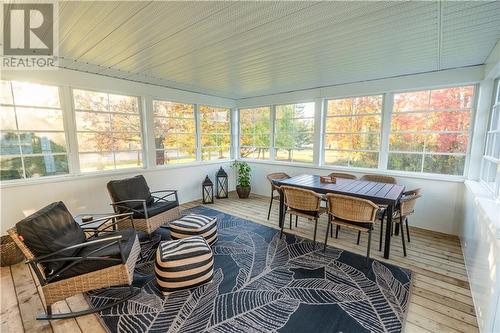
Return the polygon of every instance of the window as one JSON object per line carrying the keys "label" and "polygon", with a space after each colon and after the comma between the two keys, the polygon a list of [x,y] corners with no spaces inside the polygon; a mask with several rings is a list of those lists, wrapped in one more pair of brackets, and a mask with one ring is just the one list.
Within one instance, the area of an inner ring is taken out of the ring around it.
{"label": "window", "polygon": [[0,180],[8,180],[67,174],[69,170],[66,138],[64,130],[63,114],[60,105],[58,87],[10,81],[1,81],[0,118]]}
{"label": "window", "polygon": [[154,131],[156,154],[156,165],[188,163],[196,160],[196,152],[197,148],[196,141],[196,128],[194,108],[194,104],[187,104],[156,100],[153,101],[154,123]]}
{"label": "window", "polygon": [[142,167],[142,151],[141,124],[137,97],[119,95],[83,90],[73,90],[80,168],[82,172],[138,167]]}
{"label": "window", "polygon": [[469,133],[474,86],[469,86],[448,88],[395,94],[391,123],[388,163],[388,169],[452,175],[463,175],[464,172]]}
{"label": "window", "polygon": [[230,126],[230,109],[205,106],[204,104],[199,107],[200,115],[201,139],[201,156],[202,160],[207,160],[230,159],[230,139],[231,135]]}
{"label": "window", "polygon": [[246,158],[264,160],[269,159],[269,153],[271,137],[271,111],[270,107],[259,107],[261,108],[241,109],[239,111],[240,137],[240,158]]}
{"label": "window", "polygon": [[500,193],[500,84],[497,79],[496,86],[496,96],[494,99],[494,104],[491,111],[491,116],[487,134],[485,152],[483,157],[481,174],[481,178],[486,185],[498,196]]}
{"label": "window", "polygon": [[379,156],[381,131],[382,107],[382,95],[372,96],[330,100],[328,101],[325,125],[325,132],[324,145],[325,149],[324,158],[324,163],[330,165],[352,167],[377,168]]}
{"label": "window", "polygon": [[276,105],[275,134],[275,160],[292,162],[313,163],[314,129],[315,103],[310,103],[306,103],[283,105]]}

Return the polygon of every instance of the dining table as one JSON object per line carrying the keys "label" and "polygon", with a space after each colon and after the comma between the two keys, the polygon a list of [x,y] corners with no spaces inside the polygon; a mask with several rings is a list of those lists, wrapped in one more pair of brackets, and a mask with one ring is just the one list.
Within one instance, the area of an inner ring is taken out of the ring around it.
{"label": "dining table", "polygon": [[[334,183],[321,181],[321,176],[317,175],[304,174],[285,179],[274,180],[273,183],[279,187],[285,185],[311,190],[317,193],[322,194],[333,193],[351,196],[369,200],[378,205],[383,205],[386,210],[385,216],[387,217],[384,246],[384,258],[389,259],[392,230],[392,218],[395,207],[397,206],[405,190],[405,186],[396,184],[383,183],[358,179],[354,180],[352,179],[336,178]],[[284,196],[283,191],[278,190],[280,196],[279,215],[279,223],[280,229],[284,222],[285,214]]]}

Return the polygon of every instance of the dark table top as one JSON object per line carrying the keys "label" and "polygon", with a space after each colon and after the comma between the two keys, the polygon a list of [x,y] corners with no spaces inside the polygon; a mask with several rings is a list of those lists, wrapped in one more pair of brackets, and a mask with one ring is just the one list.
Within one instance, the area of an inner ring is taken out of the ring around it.
{"label": "dark table top", "polygon": [[336,178],[336,184],[328,183],[321,183],[319,175],[301,175],[286,179],[273,181],[275,184],[279,186],[283,185],[294,186],[315,191],[322,194],[330,193],[334,193],[354,196],[370,200],[377,204],[385,204],[394,205],[397,203],[405,189],[402,185],[382,183],[362,180],[356,180]]}

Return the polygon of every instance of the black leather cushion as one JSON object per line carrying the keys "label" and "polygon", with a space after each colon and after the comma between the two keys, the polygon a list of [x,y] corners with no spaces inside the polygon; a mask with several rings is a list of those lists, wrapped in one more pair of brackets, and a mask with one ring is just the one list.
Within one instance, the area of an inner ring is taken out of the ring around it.
{"label": "black leather cushion", "polygon": [[[114,203],[116,202],[135,199],[146,200],[146,204],[153,204],[154,199],[151,195],[150,190],[145,179],[141,174],[137,176],[120,180],[116,180],[108,182],[107,188]],[[123,205],[133,209],[141,208],[143,207],[141,202],[133,202],[131,203],[124,203]]]}
{"label": "black leather cushion", "polygon": [[[109,267],[114,265],[121,264],[121,263],[114,261],[92,260],[86,260],[71,267],[67,270],[63,272],[56,278],[53,280],[59,280],[80,275]],[[101,257],[103,256],[111,258],[121,259],[119,245],[115,244],[106,248],[93,253],[92,252],[104,246],[106,243],[99,243],[80,248],[76,255],[77,256],[85,256],[87,255],[95,257]],[[134,229],[125,229],[118,231],[104,234],[95,238],[90,239],[89,241],[118,235],[122,235],[121,243],[125,258],[126,261],[129,256],[137,234]],[[71,264],[71,260],[65,263],[66,267]]]}
{"label": "black leather cushion", "polygon": [[[154,202],[154,203],[147,206],[148,219],[149,218],[159,214],[176,207],[178,206],[178,201],[166,201],[160,200],[162,201]],[[133,213],[133,218],[145,218],[144,210],[143,207],[139,207],[141,208],[136,208],[137,211]]]}
{"label": "black leather cushion", "polygon": [[[41,256],[49,254],[61,249],[84,242],[86,237],[83,231],[75,221],[63,202],[55,202],[45,207],[24,219],[16,224],[16,228],[19,235],[23,237],[25,243],[32,252],[37,256]],[[46,270],[46,274],[50,275],[51,272],[57,270],[64,265],[64,262],[53,262],[51,263],[44,263]],[[53,257],[54,258],[73,256],[79,249],[65,251]]]}

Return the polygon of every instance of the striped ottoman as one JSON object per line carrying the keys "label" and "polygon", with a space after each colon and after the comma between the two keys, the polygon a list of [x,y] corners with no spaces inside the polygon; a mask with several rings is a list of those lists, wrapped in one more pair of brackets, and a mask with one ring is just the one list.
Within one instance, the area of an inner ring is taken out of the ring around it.
{"label": "striped ottoman", "polygon": [[203,236],[207,241],[210,246],[217,240],[217,217],[212,217],[196,214],[189,214],[177,220],[169,222],[169,225],[171,234],[171,238],[175,240],[197,235]]}
{"label": "striped ottoman", "polygon": [[177,240],[161,242],[157,250],[155,268],[156,279],[158,283],[160,291],[165,295],[175,291],[195,287],[211,281],[213,276],[213,255],[210,247],[202,236],[194,236]]}

